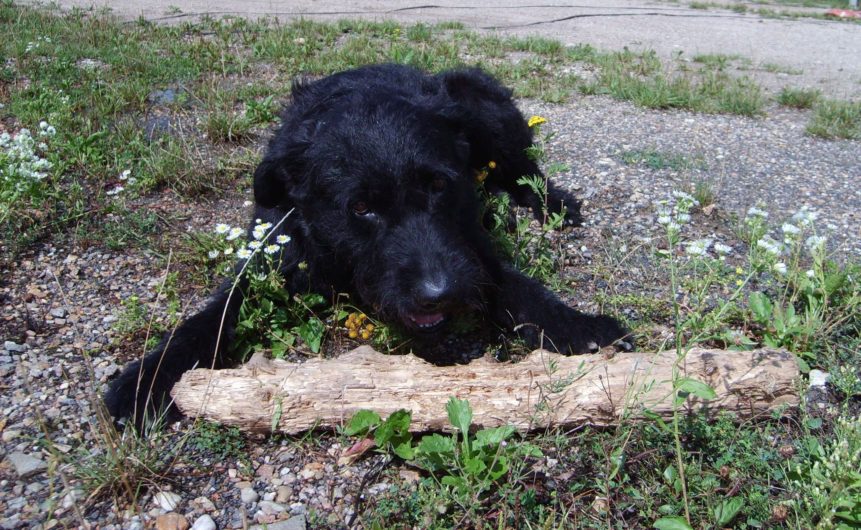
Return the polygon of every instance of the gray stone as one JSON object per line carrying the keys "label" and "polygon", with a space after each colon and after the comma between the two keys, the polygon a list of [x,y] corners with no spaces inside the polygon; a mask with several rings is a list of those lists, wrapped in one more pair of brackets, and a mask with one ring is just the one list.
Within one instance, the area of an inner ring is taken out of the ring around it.
{"label": "gray stone", "polygon": [[18,344],[12,341],[4,341],[4,349],[10,352],[17,352],[21,353],[26,351],[26,345]]}
{"label": "gray stone", "polygon": [[286,511],[286,507],[280,504],[270,501],[263,500],[258,503],[258,507],[264,514],[269,515],[273,515],[284,512]]}
{"label": "gray stone", "polygon": [[240,497],[242,502],[246,504],[255,502],[259,499],[259,495],[254,489],[250,487],[240,489]]}
{"label": "gray stone", "polygon": [[62,319],[66,317],[67,313],[67,311],[63,308],[54,308],[50,310],[50,315],[56,318]]}
{"label": "gray stone", "polygon": [[163,491],[156,493],[153,499],[155,504],[161,509],[169,512],[176,510],[182,500],[181,496],[173,492],[167,491]]}
{"label": "gray stone", "polygon": [[13,452],[8,455],[7,459],[12,465],[20,478],[27,478],[44,471],[47,469],[47,465],[44,461],[20,452]]}
{"label": "gray stone", "polygon": [[298,515],[286,520],[264,525],[254,525],[249,528],[249,530],[305,530],[306,526],[305,515]]}
{"label": "gray stone", "polygon": [[816,369],[814,369],[809,371],[809,388],[821,388],[826,386],[826,383],[830,381],[830,374],[826,372]]}
{"label": "gray stone", "polygon": [[210,516],[205,514],[196,519],[191,528],[191,530],[216,530],[216,524]]}

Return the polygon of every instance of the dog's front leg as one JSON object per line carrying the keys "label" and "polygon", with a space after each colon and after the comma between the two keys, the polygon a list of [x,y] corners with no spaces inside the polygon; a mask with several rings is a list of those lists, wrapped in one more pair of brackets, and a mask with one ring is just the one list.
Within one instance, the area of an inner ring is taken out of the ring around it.
{"label": "dog's front leg", "polygon": [[531,347],[540,347],[566,354],[589,353],[617,342],[627,348],[627,343],[621,342],[627,334],[619,322],[609,316],[584,314],[566,305],[537,281],[524,275],[509,265],[504,265],[499,286],[491,305],[493,317],[497,323],[516,332]]}
{"label": "dog's front leg", "polygon": [[166,334],[159,345],[142,359],[130,363],[116,380],[111,383],[104,399],[108,410],[114,418],[129,418],[139,427],[158,418],[159,414],[169,411],[170,391],[183,373],[196,367],[220,367],[222,355],[230,345],[243,298],[240,286],[233,288],[232,282],[226,282],[214,295],[203,310],[187,319],[172,332]]}

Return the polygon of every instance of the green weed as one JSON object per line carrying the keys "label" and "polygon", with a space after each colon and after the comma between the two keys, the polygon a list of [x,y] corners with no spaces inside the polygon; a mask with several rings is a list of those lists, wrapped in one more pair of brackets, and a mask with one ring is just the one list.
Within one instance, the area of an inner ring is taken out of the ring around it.
{"label": "green weed", "polygon": [[861,139],[861,102],[854,102],[830,100],[821,100],[813,107],[813,115],[806,129],[808,134],[827,139],[845,139],[854,140]]}
{"label": "green weed", "polygon": [[821,99],[821,92],[817,89],[807,89],[784,87],[777,96],[777,101],[782,105],[789,107],[801,109],[806,109],[813,108],[816,103]]}

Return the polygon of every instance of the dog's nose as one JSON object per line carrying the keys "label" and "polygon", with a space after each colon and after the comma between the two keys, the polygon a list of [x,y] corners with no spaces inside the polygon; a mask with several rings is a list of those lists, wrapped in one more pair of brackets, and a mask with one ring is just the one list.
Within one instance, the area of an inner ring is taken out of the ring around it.
{"label": "dog's nose", "polygon": [[419,284],[416,296],[418,304],[425,308],[434,308],[439,305],[447,296],[450,290],[448,281],[442,278],[437,278],[432,280],[428,279],[423,281]]}

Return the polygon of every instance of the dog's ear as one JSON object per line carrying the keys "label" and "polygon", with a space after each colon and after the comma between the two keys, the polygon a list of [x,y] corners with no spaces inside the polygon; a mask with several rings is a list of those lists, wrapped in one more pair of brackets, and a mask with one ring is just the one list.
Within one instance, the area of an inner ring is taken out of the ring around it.
{"label": "dog's ear", "polygon": [[266,157],[257,167],[254,174],[254,195],[256,203],[266,208],[273,208],[282,203],[285,197],[288,177],[285,165],[283,159],[270,158]]}
{"label": "dog's ear", "polygon": [[297,125],[287,121],[276,134],[269,146],[266,155],[254,172],[254,191],[255,201],[260,205],[267,208],[273,208],[278,206],[290,207],[289,195],[295,198],[300,194],[302,185],[305,180],[304,158],[314,132],[319,127],[315,120],[308,120]]}

